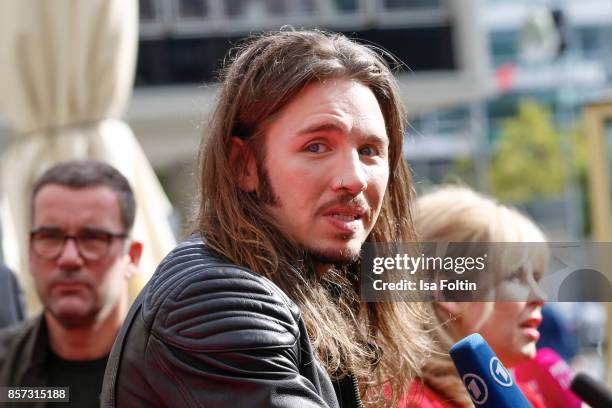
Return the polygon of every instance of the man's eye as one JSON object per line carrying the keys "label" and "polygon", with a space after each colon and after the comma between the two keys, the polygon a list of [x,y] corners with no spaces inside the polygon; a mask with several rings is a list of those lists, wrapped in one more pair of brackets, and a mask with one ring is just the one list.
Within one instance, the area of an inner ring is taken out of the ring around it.
{"label": "man's eye", "polygon": [[359,150],[359,154],[361,155],[368,156],[373,156],[377,154],[379,154],[378,153],[377,149],[372,146],[365,146]]}
{"label": "man's eye", "polygon": [[36,238],[40,240],[53,241],[59,241],[64,239],[64,235],[60,233],[50,232],[39,232],[36,234]]}
{"label": "man's eye", "polygon": [[327,150],[326,146],[322,143],[312,143],[306,147],[306,151],[313,153],[321,153],[327,151]]}
{"label": "man's eye", "polygon": [[78,239],[84,242],[101,241],[106,241],[108,240],[108,236],[106,233],[93,231],[86,231],[88,232],[83,232],[79,234],[78,235]]}

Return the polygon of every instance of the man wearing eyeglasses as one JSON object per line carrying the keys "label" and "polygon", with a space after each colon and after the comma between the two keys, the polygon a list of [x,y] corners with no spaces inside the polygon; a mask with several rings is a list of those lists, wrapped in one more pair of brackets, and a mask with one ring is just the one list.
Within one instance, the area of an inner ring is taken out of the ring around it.
{"label": "man wearing eyeglasses", "polygon": [[23,387],[69,387],[70,403],[61,406],[97,407],[106,362],[117,333],[125,317],[128,307],[127,278],[137,271],[143,245],[129,238],[135,215],[135,205],[133,193],[126,179],[114,167],[92,160],[81,160],[58,164],[46,171],[36,182],[32,196],[32,225],[29,244],[29,260],[31,273],[44,310],[40,316],[0,331],[0,386]]}

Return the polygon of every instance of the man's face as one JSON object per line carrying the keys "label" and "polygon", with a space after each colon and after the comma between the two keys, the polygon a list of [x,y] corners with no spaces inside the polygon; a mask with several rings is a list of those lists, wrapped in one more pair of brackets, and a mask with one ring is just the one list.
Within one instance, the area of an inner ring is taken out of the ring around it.
{"label": "man's face", "polygon": [[322,264],[351,262],[357,259],[362,245],[375,224],[381,208],[389,176],[388,152],[389,142],[381,109],[372,91],[359,82],[342,77],[308,85],[286,106],[269,126],[265,135],[265,160],[258,172],[258,192],[266,203],[266,207],[280,225],[284,234],[308,251]]}
{"label": "man's face", "polygon": [[[83,257],[83,251],[79,252],[75,239],[67,239],[58,255],[55,259],[48,259],[39,255],[33,249],[33,238],[30,242],[29,255],[30,268],[38,294],[47,312],[65,327],[75,327],[88,326],[105,317],[120,301],[126,292],[126,278],[131,268],[135,268],[138,259],[132,257],[132,245],[126,254],[124,238],[111,238],[104,255],[97,260],[89,260]],[[33,207],[33,230],[42,231],[43,236],[50,240],[63,234],[71,236],[78,235],[91,238],[101,231],[118,234],[125,232],[120,216],[120,209],[116,193],[108,187],[100,186],[77,189],[55,184],[50,184],[43,187],[34,198]]]}

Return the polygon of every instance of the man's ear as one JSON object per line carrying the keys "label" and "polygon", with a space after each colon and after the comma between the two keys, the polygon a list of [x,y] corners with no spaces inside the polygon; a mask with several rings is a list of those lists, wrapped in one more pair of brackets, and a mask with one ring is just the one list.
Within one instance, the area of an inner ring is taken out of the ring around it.
{"label": "man's ear", "polygon": [[256,162],[252,150],[246,145],[245,141],[237,137],[231,137],[230,164],[236,176],[239,186],[243,191],[248,193],[256,191],[259,185]]}
{"label": "man's ear", "polygon": [[140,272],[139,265],[142,254],[143,248],[143,244],[137,241],[131,241],[126,256],[129,258],[127,268],[125,274],[127,279]]}

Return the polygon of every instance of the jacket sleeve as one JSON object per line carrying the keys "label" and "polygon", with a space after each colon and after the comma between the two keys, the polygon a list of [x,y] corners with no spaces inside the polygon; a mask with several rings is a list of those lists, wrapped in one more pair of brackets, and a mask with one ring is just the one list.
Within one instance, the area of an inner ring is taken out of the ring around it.
{"label": "jacket sleeve", "polygon": [[2,306],[0,309],[0,327],[6,327],[23,320],[25,318],[23,293],[13,272],[2,264],[0,264],[0,299],[2,299]]}
{"label": "jacket sleeve", "polygon": [[[300,373],[299,328],[296,320],[298,313],[274,285],[253,273],[231,266],[216,266],[203,270],[199,267],[156,302],[158,309],[151,326],[151,334],[145,352],[148,382],[161,398],[172,395],[173,401],[163,401],[168,406],[203,407],[305,407],[327,407],[315,385]],[[181,400],[175,401],[177,394]]]}

